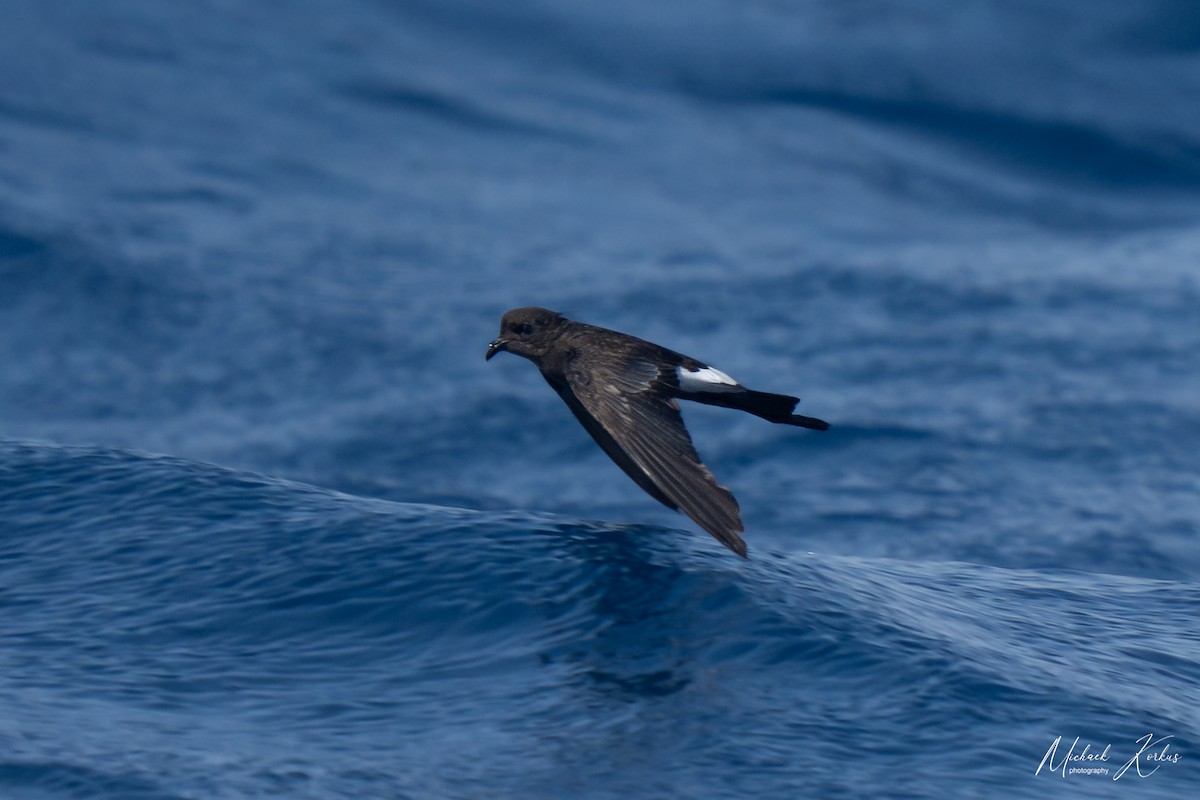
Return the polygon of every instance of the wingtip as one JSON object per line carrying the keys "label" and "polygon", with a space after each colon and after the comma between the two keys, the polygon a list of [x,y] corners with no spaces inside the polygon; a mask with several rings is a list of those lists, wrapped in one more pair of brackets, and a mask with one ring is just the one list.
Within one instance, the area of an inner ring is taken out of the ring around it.
{"label": "wingtip", "polygon": [[710,531],[718,541],[743,559],[748,559],[748,549],[745,540],[740,536],[738,532],[730,531],[716,532]]}
{"label": "wingtip", "polygon": [[[725,526],[710,520],[704,520],[695,516],[683,509],[679,509],[694,521],[717,541],[731,551],[744,559],[748,559],[748,547],[741,534],[744,530],[739,519],[735,519],[733,524]],[[732,495],[728,495],[732,501]]]}

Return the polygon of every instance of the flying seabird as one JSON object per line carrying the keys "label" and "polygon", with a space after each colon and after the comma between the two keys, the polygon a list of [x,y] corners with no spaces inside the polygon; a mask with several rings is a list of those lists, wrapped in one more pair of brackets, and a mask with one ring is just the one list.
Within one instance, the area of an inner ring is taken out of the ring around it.
{"label": "flying seabird", "polygon": [[738,503],[730,491],[716,481],[697,454],[682,419],[678,399],[742,410],[772,422],[819,430],[829,429],[826,421],[792,413],[799,398],[747,389],[722,371],[687,356],[630,335],[570,320],[558,313],[537,306],[509,310],[502,318],[499,336],[488,345],[486,360],[504,350],[531,360],[593,438],[615,463],[652,497],[673,510],[681,510],[724,545],[744,558],[747,552]]}

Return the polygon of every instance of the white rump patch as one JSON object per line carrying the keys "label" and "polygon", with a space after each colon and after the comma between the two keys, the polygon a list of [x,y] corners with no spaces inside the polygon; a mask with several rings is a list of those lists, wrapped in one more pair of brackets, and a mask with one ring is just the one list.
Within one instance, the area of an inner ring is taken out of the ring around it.
{"label": "white rump patch", "polygon": [[676,369],[680,388],[686,392],[693,392],[704,393],[737,391],[742,389],[735,380],[721,371],[711,367],[706,367],[693,371],[681,366]]}

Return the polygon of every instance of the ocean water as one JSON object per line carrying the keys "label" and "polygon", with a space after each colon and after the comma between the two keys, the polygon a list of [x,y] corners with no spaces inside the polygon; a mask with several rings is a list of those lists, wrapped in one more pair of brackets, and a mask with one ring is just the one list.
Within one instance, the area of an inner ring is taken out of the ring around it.
{"label": "ocean water", "polygon": [[[6,0],[0,39],[0,798],[1190,797],[1200,790],[1200,84],[1200,12],[1185,3],[1047,3],[513,2]],[[752,387],[802,395],[801,411],[833,423],[825,434],[782,427],[716,408],[684,408],[699,453],[741,502],[751,559],[743,561],[649,498],[609,462],[526,361],[482,356],[504,309],[530,303],[644,337],[712,363]]]}

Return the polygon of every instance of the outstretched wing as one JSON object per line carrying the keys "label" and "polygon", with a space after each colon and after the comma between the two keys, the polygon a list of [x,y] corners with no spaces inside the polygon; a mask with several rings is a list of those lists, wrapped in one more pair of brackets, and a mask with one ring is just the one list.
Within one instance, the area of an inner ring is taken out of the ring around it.
{"label": "outstretched wing", "polygon": [[586,429],[614,461],[650,495],[669,507],[681,510],[724,545],[740,555],[746,555],[738,504],[729,490],[717,483],[697,454],[683,422],[677,402],[658,386],[660,367],[650,361],[631,359],[618,367],[578,354],[565,371],[566,386],[550,381]]}

